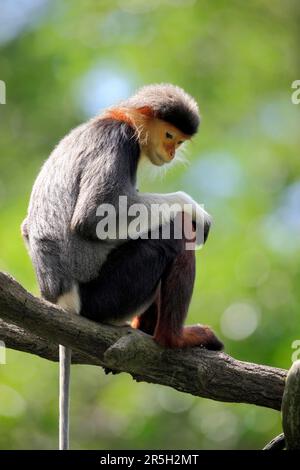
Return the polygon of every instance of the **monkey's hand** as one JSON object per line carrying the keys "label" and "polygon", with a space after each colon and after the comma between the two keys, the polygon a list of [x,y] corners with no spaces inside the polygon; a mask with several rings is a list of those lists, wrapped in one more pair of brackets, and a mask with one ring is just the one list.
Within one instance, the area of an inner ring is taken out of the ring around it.
{"label": "monkey's hand", "polygon": [[209,230],[212,222],[211,217],[204,209],[201,205],[197,203],[194,199],[187,194],[183,192],[177,192],[178,196],[182,202],[181,203],[183,212],[187,213],[191,216],[193,223],[193,227],[196,233],[196,244],[201,245],[205,243],[208,236]]}

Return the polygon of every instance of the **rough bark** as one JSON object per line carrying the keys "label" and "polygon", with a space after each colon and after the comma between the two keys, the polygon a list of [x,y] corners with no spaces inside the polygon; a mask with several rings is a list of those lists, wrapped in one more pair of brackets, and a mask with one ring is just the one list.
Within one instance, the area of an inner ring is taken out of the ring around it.
{"label": "rough bark", "polygon": [[135,380],[167,385],[180,391],[203,397],[226,402],[240,402],[258,405],[280,410],[287,371],[272,367],[239,361],[222,352],[213,352],[198,348],[186,350],[170,350],[159,347],[151,337],[128,327],[114,327],[95,323],[79,316],[66,313],[52,304],[33,296],[12,278],[4,273],[0,274],[0,340],[4,341],[7,347],[34,354],[47,359],[58,361],[58,344],[71,347],[74,352],[73,363],[98,365],[118,371],[130,373]]}
{"label": "rough bark", "polygon": [[300,450],[300,360],[296,360],[293,364],[288,373],[282,403],[282,422],[284,434],[285,435],[286,447],[289,450]]}

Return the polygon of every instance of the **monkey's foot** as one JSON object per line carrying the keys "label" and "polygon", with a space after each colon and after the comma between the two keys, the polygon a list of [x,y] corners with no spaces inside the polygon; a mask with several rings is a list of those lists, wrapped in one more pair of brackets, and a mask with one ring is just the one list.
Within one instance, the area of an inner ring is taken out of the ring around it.
{"label": "monkey's foot", "polygon": [[180,347],[187,347],[200,346],[210,350],[222,350],[224,347],[223,343],[219,340],[213,331],[208,326],[204,325],[194,325],[192,326],[188,326],[184,328],[183,333],[182,341],[183,345]]}
{"label": "monkey's foot", "polygon": [[219,340],[215,334],[208,326],[204,325],[194,325],[192,326],[187,326],[183,328],[181,336],[163,337],[155,336],[156,341],[163,346],[173,348],[201,347],[205,348],[209,350],[216,350],[214,351],[222,350],[224,347],[223,343]]}

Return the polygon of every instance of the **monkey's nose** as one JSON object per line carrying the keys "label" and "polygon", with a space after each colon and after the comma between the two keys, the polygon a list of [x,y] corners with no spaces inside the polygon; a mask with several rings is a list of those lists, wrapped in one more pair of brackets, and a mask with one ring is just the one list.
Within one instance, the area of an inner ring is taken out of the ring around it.
{"label": "monkey's nose", "polygon": [[169,151],[169,157],[171,161],[175,156],[175,149],[173,149]]}
{"label": "monkey's nose", "polygon": [[174,145],[166,144],[164,147],[168,155],[170,161],[171,160],[174,158],[175,154],[175,147]]}

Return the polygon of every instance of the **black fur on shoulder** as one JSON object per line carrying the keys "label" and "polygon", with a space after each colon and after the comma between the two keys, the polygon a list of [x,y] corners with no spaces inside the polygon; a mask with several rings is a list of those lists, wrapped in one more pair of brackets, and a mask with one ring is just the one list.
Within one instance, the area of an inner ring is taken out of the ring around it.
{"label": "black fur on shoulder", "polygon": [[180,87],[169,84],[155,84],[145,86],[140,89],[131,98],[120,104],[128,107],[137,108],[147,106],[151,107],[156,117],[170,123],[184,133],[191,136],[197,132],[200,121],[199,110],[196,101],[182,89]]}

